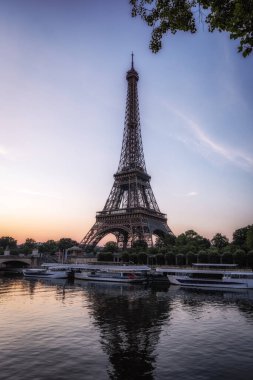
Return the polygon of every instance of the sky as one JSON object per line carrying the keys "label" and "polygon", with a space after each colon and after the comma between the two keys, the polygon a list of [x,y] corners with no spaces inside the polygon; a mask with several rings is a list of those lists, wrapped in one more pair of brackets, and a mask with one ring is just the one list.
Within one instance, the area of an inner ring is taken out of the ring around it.
{"label": "sky", "polygon": [[66,237],[81,241],[95,221],[96,212],[102,210],[113,185],[113,175],[117,170],[122,144],[127,86],[126,71],[130,68],[132,50],[134,54],[135,68],[139,74],[138,88],[143,145],[147,171],[151,176],[151,185],[161,212],[167,214],[168,224],[176,236],[190,229],[210,239],[219,232],[231,239],[235,230],[253,223],[253,55],[245,59],[236,52],[237,41],[231,41],[226,33],[209,33],[202,24],[197,34],[178,33],[165,39],[161,53],[153,54],[149,49],[150,30],[141,19],[131,17],[131,10],[128,0],[95,1],[77,0],[0,0],[0,230],[0,236],[13,236],[20,244],[27,238],[44,241]]}

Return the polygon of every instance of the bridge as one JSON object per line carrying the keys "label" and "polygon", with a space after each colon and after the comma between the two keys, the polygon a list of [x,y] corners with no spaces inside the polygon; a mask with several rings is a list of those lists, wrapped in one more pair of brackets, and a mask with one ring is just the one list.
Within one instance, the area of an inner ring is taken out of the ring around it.
{"label": "bridge", "polygon": [[1,255],[0,258],[0,269],[1,271],[6,269],[17,268],[22,268],[33,267],[39,265],[39,257],[28,256],[12,255]]}

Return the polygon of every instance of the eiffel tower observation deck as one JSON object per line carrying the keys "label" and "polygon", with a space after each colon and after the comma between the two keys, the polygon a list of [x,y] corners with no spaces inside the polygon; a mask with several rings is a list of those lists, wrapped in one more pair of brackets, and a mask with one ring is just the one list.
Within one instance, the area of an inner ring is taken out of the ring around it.
{"label": "eiffel tower observation deck", "polygon": [[95,247],[102,238],[109,234],[113,234],[116,238],[117,243],[119,248],[130,248],[134,241],[141,240],[146,241],[149,247],[153,245],[153,236],[163,237],[173,234],[167,223],[167,219],[165,214],[161,213],[152,190],[150,183],[151,178],[148,174],[146,168],[143,149],[141,133],[139,110],[137,86],[139,76],[134,67],[133,54],[132,55],[132,65],[126,76],[128,84],[123,141],[118,169],[114,176],[114,183],[108,198],[102,211],[97,212],[96,217],[96,222],[82,240],[81,243],[86,249],[91,249]]}

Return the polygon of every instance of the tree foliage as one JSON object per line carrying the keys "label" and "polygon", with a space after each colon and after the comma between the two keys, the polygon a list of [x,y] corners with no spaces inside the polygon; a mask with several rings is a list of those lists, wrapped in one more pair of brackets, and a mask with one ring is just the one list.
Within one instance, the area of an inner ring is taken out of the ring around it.
{"label": "tree foliage", "polygon": [[77,241],[73,240],[70,238],[61,238],[57,243],[59,250],[61,250],[62,251],[72,247],[76,245],[78,245]]}
{"label": "tree foliage", "polygon": [[164,36],[168,34],[174,34],[179,31],[196,33],[199,25],[199,24],[207,23],[209,32],[217,31],[222,32],[228,32],[231,40],[239,40],[238,52],[242,53],[244,57],[248,56],[252,51],[253,45],[253,1],[251,0],[153,0],[129,0],[132,7],[132,17],[140,16],[148,26],[152,28],[150,48],[156,54],[162,47],[162,41]]}
{"label": "tree foliage", "polygon": [[170,248],[170,247],[175,245],[176,237],[177,236],[173,235],[169,234],[171,235],[166,235],[163,237],[159,237],[157,238],[155,243],[155,247],[159,249],[166,248]]}
{"label": "tree foliage", "polygon": [[219,249],[221,249],[225,247],[229,244],[229,240],[226,236],[221,234],[222,233],[217,233],[211,240],[211,244],[215,247]]}
{"label": "tree foliage", "polygon": [[109,252],[105,253],[106,252],[100,252],[97,257],[98,261],[111,262],[113,261],[113,253]]}
{"label": "tree foliage", "polygon": [[53,240],[49,240],[43,243],[39,246],[39,250],[41,253],[45,253],[52,254],[56,252],[58,248],[57,242]]}
{"label": "tree foliage", "polygon": [[37,245],[36,241],[35,240],[31,238],[27,238],[24,243],[19,246],[20,253],[21,251],[24,254],[28,254],[32,253],[32,251]]}
{"label": "tree foliage", "polygon": [[146,241],[142,240],[137,240],[133,242],[132,247],[134,249],[138,251],[138,250],[142,250],[142,251],[147,249],[148,247],[148,245]]}
{"label": "tree foliage", "polygon": [[248,230],[246,236],[246,246],[248,250],[253,250],[253,226],[251,226]]}
{"label": "tree foliage", "polygon": [[234,231],[233,235],[233,239],[232,243],[236,246],[240,247],[241,248],[245,248],[246,244],[247,235],[248,229],[249,231],[252,227],[253,229],[253,224],[251,225],[249,225],[242,228],[240,228]]}
{"label": "tree foliage", "polygon": [[104,252],[109,252],[113,253],[118,251],[118,247],[116,242],[112,241],[108,241],[104,246]]}
{"label": "tree foliage", "polygon": [[16,248],[17,244],[17,240],[16,240],[13,238],[8,236],[4,236],[0,238],[0,247],[4,249],[5,250],[6,248],[13,249],[11,248]]}
{"label": "tree foliage", "polygon": [[202,249],[206,249],[210,247],[210,243],[209,240],[203,237],[193,230],[187,230],[185,233],[181,234],[177,237],[175,245],[181,252],[182,253],[186,253],[190,251],[196,253],[200,250]]}

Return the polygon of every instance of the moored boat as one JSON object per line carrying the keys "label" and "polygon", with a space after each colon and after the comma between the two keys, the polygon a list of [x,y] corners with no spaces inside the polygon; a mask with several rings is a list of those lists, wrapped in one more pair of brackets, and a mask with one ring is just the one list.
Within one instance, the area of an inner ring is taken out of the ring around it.
{"label": "moored boat", "polygon": [[132,266],[109,266],[104,265],[104,266],[95,265],[83,270],[75,271],[75,275],[74,275],[76,279],[97,281],[110,282],[133,283],[142,283],[147,282],[147,274],[150,270],[150,267]]}
{"label": "moored boat", "polygon": [[130,272],[120,272],[100,271],[83,271],[79,273],[77,272],[75,273],[75,277],[76,279],[89,280],[95,281],[114,282],[137,283],[142,283],[148,280],[147,279],[143,274],[142,274]]}
{"label": "moored boat", "polygon": [[58,267],[50,267],[48,268],[34,268],[24,269],[23,272],[24,277],[29,278],[45,278],[64,279],[68,278],[69,273],[67,270],[56,268]]}
{"label": "moored boat", "polygon": [[187,269],[173,268],[156,268],[157,272],[166,273],[170,283],[174,285],[178,285],[186,287],[217,288],[229,288],[242,289],[253,288],[253,272],[251,271],[236,270],[236,264],[202,264],[193,264],[192,268]]}

